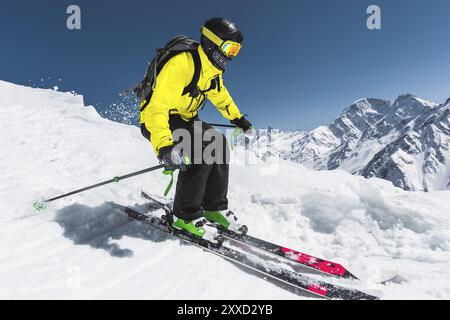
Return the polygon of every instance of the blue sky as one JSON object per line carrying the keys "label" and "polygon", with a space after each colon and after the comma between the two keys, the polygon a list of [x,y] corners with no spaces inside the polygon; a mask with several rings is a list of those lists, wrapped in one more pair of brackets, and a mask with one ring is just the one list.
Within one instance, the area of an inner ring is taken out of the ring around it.
{"label": "blue sky", "polygon": [[[362,97],[376,97],[393,100],[399,93],[412,93],[441,103],[450,96],[450,0],[397,0],[393,1],[357,0],[311,0],[307,1],[291,0],[163,1],[40,0],[30,1],[17,0],[0,3],[0,79],[22,84],[35,84],[48,87],[57,83],[62,90],[73,90],[85,96],[86,104],[106,106],[119,99],[118,93],[140,80],[155,48],[161,46],[173,35],[182,34],[198,37],[200,25],[209,18],[219,16],[228,17],[239,25],[244,35],[244,48],[225,76],[226,85],[240,108],[257,127],[273,127],[285,129],[310,129],[330,122],[351,102]],[[66,7],[71,4],[80,5],[82,13],[82,30],[70,32],[66,27]],[[371,31],[366,28],[366,8],[372,4],[380,5],[382,12],[382,30]],[[201,116],[209,121],[223,121],[209,104]]]}

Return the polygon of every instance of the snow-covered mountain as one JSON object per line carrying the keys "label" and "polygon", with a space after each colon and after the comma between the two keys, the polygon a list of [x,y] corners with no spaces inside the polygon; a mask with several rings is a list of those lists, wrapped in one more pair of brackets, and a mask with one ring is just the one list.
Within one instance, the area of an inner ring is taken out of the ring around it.
{"label": "snow-covered mountain", "polygon": [[322,170],[340,169],[367,177],[378,177],[391,181],[394,185],[407,190],[426,190],[424,191],[450,189],[450,99],[445,103],[440,105],[409,94],[399,96],[394,102],[371,98],[358,100],[342,112],[338,118],[328,126],[322,126],[309,132],[283,133],[274,135],[272,147],[285,159],[300,163],[311,169]]}
{"label": "snow-covered mountain", "polygon": [[[100,117],[93,107],[85,107],[82,96],[48,90],[27,88],[0,81],[0,168],[1,172],[0,199],[0,298],[7,299],[239,299],[295,299],[304,298],[214,255],[133,222],[113,209],[109,202],[138,207],[146,203],[138,194],[142,190],[161,195],[169,179],[157,171],[53,202],[44,212],[36,213],[31,204],[41,196],[46,198],[154,165],[157,161],[147,141],[143,139],[137,127],[118,123]],[[250,234],[343,264],[363,280],[349,284],[369,292],[380,292],[383,299],[450,299],[450,191],[424,193],[406,192],[381,179],[366,179],[340,170],[328,171],[311,171],[300,165],[285,160],[268,167],[264,164],[231,166],[229,205],[249,227]]]}

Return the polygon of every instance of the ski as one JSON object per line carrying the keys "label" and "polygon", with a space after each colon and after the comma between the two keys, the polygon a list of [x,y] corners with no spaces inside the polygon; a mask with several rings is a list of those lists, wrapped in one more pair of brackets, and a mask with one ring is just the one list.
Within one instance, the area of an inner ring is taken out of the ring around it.
{"label": "ski", "polygon": [[263,276],[269,277],[292,287],[322,298],[331,299],[356,300],[374,300],[379,298],[355,289],[350,289],[325,282],[316,280],[300,274],[278,267],[269,267],[265,264],[259,263],[246,254],[227,247],[222,244],[218,244],[193,236],[187,235],[185,232],[171,228],[167,220],[163,217],[161,218],[144,214],[128,207],[114,204],[127,214],[130,219],[136,221],[147,224],[161,231],[174,236],[185,242],[191,243],[205,250],[244,267],[254,271]]}
{"label": "ski", "polygon": [[359,279],[340,264],[313,256],[282,246],[249,235],[237,233],[226,229],[219,225],[215,226],[225,238],[252,246],[256,248],[270,253],[285,259],[296,262],[305,267],[318,271],[323,274],[343,278],[356,280]]}
{"label": "ski", "polygon": [[183,230],[178,230],[174,228],[170,227],[172,221],[165,216],[161,218],[155,217],[151,217],[128,207],[122,207],[121,209],[127,214],[130,219],[152,225],[160,230],[173,235],[185,241],[189,241],[206,249],[219,249],[222,245],[223,241],[223,237],[220,235],[214,239],[216,241],[207,240],[190,234]]}
{"label": "ski", "polygon": [[[293,261],[305,267],[316,271],[322,274],[341,278],[357,280],[358,278],[340,264],[320,258],[279,245],[259,238],[248,235],[244,232],[243,234],[228,230],[219,225],[214,225],[218,230],[226,239],[236,241],[256,248],[285,259],[291,261]],[[169,205],[142,191],[141,195],[146,199],[154,202],[162,208],[168,213],[172,211]]]}

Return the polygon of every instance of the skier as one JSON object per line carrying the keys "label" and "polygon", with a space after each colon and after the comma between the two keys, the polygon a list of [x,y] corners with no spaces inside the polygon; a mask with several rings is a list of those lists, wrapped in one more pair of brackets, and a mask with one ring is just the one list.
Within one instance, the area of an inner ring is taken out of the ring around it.
{"label": "skier", "polygon": [[[215,139],[208,143],[202,142],[202,151],[213,142],[217,148],[221,148],[218,142],[223,142],[221,151],[223,155],[210,164],[201,159],[192,158],[194,154],[184,155],[175,147],[181,141],[176,141],[173,132],[178,129],[184,129],[189,132],[192,140],[194,140],[194,126],[201,129],[201,135],[213,128],[198,118],[198,111],[208,99],[214,104],[221,114],[244,132],[251,130],[252,125],[240,112],[223,83],[222,75],[229,63],[237,56],[244,38],[237,26],[226,18],[216,18],[206,21],[201,30],[201,40],[197,50],[201,66],[201,70],[197,84],[198,94],[185,94],[183,89],[193,78],[196,65],[193,56],[190,52],[183,52],[176,55],[167,62],[157,76],[151,97],[146,108],[141,113],[141,131],[149,139],[158,158],[172,170],[180,169],[173,206],[174,221],[172,225],[177,229],[183,229],[195,236],[205,237],[206,232],[202,222],[206,219],[228,228],[232,219],[222,212],[228,208],[227,196],[229,169],[229,152],[225,137],[218,131],[214,132]],[[186,155],[192,164],[186,165]]]}

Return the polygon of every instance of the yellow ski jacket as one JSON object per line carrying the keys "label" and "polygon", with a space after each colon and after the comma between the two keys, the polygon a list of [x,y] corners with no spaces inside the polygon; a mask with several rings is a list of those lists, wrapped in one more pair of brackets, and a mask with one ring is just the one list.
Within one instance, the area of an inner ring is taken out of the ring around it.
{"label": "yellow ski jacket", "polygon": [[[173,114],[178,114],[183,120],[188,121],[197,115],[199,109],[202,105],[203,100],[207,98],[212,102],[225,118],[232,120],[243,117],[223,83],[222,71],[216,68],[209,60],[200,45],[198,48],[201,64],[201,68],[200,77],[197,85],[199,90],[205,92],[194,99],[188,94],[182,95],[184,88],[190,83],[193,78],[195,69],[193,59],[191,54],[187,52],[181,53],[170,59],[164,66],[157,76],[155,87],[150,101],[146,107],[141,113],[140,118],[140,123],[143,123],[151,135],[151,143],[156,154],[158,154],[160,149],[173,144],[172,132],[169,127],[169,116]],[[211,87],[213,82],[216,82],[216,87],[208,91]]]}

